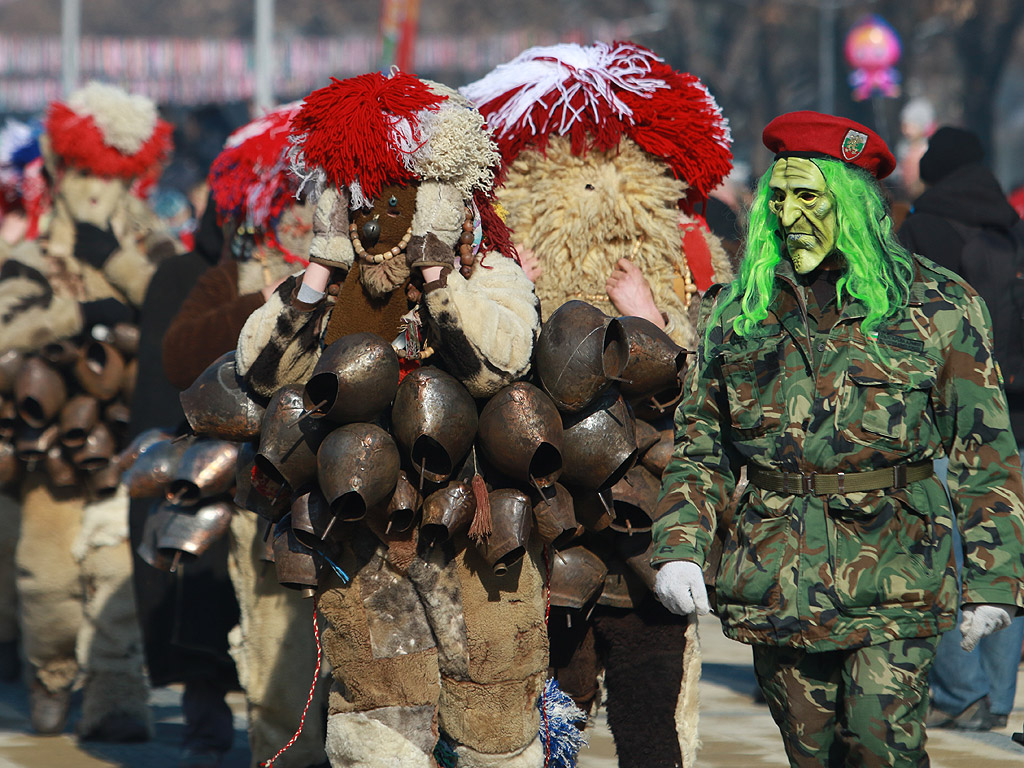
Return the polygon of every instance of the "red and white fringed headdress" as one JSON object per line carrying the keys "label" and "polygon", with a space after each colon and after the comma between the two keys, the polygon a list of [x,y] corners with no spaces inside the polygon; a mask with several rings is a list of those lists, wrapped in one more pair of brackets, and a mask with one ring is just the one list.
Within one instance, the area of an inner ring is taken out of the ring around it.
{"label": "red and white fringed headdress", "polygon": [[479,108],[495,137],[505,165],[530,146],[543,152],[551,135],[569,138],[573,154],[614,149],[624,135],[668,165],[678,179],[688,183],[687,207],[704,198],[729,173],[731,166],[731,133],[716,101],[696,76],[675,71],[652,52],[631,42],[597,43],[588,47],[570,44],[531,48],[460,91]]}
{"label": "red and white fringed headdress", "polygon": [[294,201],[299,187],[299,179],[291,172],[289,156],[292,146],[289,136],[293,119],[301,107],[301,102],[295,102],[278,108],[243,126],[229,136],[222,151],[211,164],[208,181],[220,224],[229,220],[251,224],[258,232],[276,241],[276,225],[285,209]]}
{"label": "red and white fringed headdress", "polygon": [[292,133],[296,147],[292,169],[302,178],[302,190],[316,199],[327,184],[350,191],[352,209],[364,207],[388,184],[431,179],[452,184],[468,199],[477,191],[490,191],[499,157],[491,138],[483,128],[483,118],[462,96],[448,87],[397,71],[389,76],[374,72],[343,80],[333,79],[331,85],[311,93],[294,119]]}
{"label": "red and white fringed headdress", "polygon": [[97,176],[135,179],[142,176],[166,159],[172,148],[172,126],[158,117],[156,108],[151,100],[143,96],[130,94],[117,87],[94,82],[73,93],[65,103],[51,102],[46,116],[45,129],[53,152],[62,162],[87,170]]}

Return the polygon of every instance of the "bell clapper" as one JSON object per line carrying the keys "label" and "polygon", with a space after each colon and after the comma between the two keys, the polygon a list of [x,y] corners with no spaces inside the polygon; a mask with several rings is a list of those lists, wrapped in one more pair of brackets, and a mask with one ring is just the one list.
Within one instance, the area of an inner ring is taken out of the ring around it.
{"label": "bell clapper", "polygon": [[571,628],[572,627],[571,614],[567,613],[566,615],[567,627]]}
{"label": "bell clapper", "polygon": [[337,520],[337,515],[332,516],[321,537],[321,541],[325,541]]}
{"label": "bell clapper", "polygon": [[176,551],[169,569],[170,573],[175,573],[177,569],[181,559],[182,554],[180,550]]}

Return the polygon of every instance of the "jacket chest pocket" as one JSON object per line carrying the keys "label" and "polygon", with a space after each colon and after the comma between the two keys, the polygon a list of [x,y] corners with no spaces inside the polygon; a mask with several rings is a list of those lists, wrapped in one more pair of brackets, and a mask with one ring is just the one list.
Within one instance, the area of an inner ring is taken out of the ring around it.
{"label": "jacket chest pocket", "polygon": [[894,360],[887,366],[868,356],[866,352],[862,352],[850,363],[841,400],[839,416],[845,434],[856,443],[864,445],[881,445],[892,448],[911,447],[919,432],[922,420],[926,417],[929,395],[936,382],[938,363],[922,355],[904,357]]}
{"label": "jacket chest pocket", "polygon": [[781,393],[781,374],[778,345],[770,345],[765,348],[723,353],[720,362],[721,374],[728,403],[730,423],[742,435],[753,437],[775,432],[780,428],[785,405]]}

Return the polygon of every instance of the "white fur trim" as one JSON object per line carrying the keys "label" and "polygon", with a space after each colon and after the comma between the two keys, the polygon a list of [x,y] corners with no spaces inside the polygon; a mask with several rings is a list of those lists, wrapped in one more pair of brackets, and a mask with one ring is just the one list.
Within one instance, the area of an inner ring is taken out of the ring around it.
{"label": "white fur trim", "polygon": [[246,321],[240,334],[236,350],[236,370],[239,376],[245,376],[259,355],[269,343],[272,335],[276,328],[277,317],[285,308],[284,303],[278,292],[274,292],[268,301],[252,313]]}
{"label": "white fur trim", "polygon": [[128,514],[130,501],[126,485],[121,484],[114,495],[99,501],[85,504],[82,514],[82,524],[78,535],[72,546],[71,553],[77,562],[82,562],[90,551],[100,547],[115,546],[127,540],[129,535],[128,522]]}
{"label": "white fur trim", "polygon": [[155,104],[147,97],[136,94],[130,94],[118,87],[97,82],[92,82],[70,95],[67,106],[78,114],[91,117],[102,134],[105,143],[126,155],[135,155],[153,134],[158,118]]}
{"label": "white fur trim", "polygon": [[430,768],[433,764],[432,758],[397,732],[363,713],[338,713],[328,717],[326,749],[332,768]]}
{"label": "white fur trim", "polygon": [[698,632],[698,624],[696,615],[689,615],[685,634],[685,646],[682,664],[682,679],[675,712],[675,722],[684,768],[692,768],[696,763],[696,756],[699,745],[698,730],[699,708],[699,694],[698,687],[701,671],[701,653]]}
{"label": "white fur trim", "polygon": [[411,224],[413,236],[432,233],[444,243],[453,246],[460,238],[465,217],[465,206],[461,192],[451,184],[427,181],[421,184],[416,195],[416,207]]}
{"label": "white fur trim", "polygon": [[523,748],[513,752],[497,754],[488,754],[476,751],[464,745],[460,745],[455,748],[458,758],[458,764],[460,768],[543,768],[545,760],[544,749],[539,737],[535,737],[532,742]]}

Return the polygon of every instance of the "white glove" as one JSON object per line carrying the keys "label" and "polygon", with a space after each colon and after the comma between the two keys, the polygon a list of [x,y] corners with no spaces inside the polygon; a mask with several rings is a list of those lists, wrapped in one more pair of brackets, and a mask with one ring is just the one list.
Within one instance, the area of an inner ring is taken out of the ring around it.
{"label": "white glove", "polygon": [[973,650],[981,639],[990,635],[996,631],[1010,626],[1012,618],[1016,611],[1016,606],[1000,604],[968,604],[962,607],[960,630],[962,635],[961,646],[964,651],[969,652]]}
{"label": "white glove", "polygon": [[660,567],[656,575],[654,590],[656,596],[668,610],[680,615],[688,615],[696,611],[700,616],[710,613],[710,607],[701,567],[691,561],[671,561]]}

